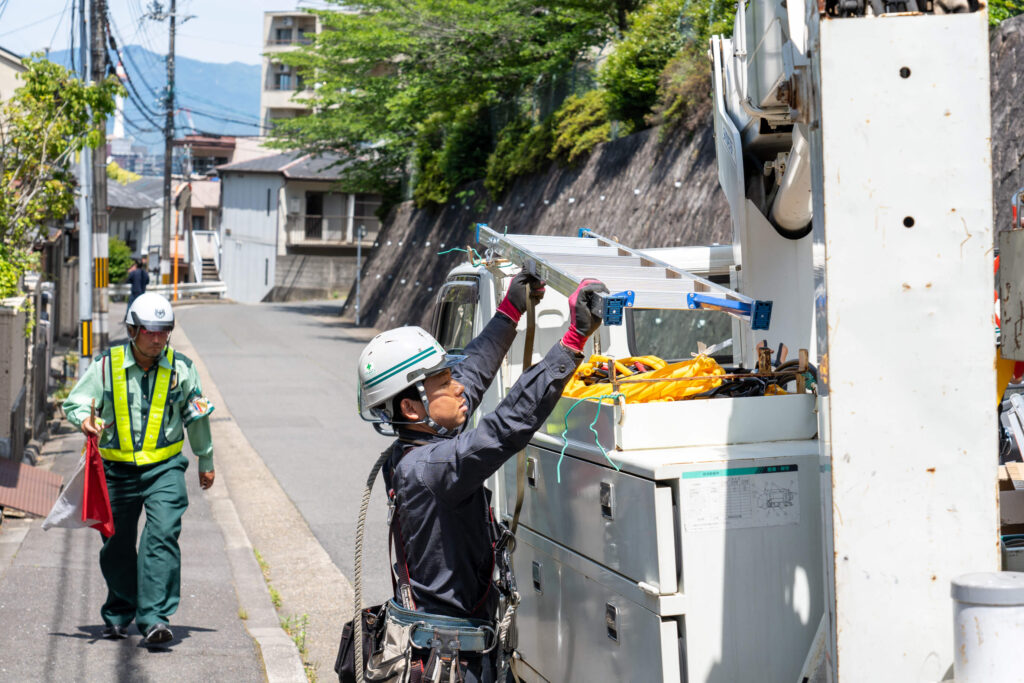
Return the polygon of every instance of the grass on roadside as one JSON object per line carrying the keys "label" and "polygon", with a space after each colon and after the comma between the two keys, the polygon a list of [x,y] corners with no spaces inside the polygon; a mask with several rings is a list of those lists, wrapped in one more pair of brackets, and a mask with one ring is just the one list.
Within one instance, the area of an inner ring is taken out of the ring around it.
{"label": "grass on roadside", "polygon": [[[309,618],[307,614],[302,614],[301,616],[279,617],[281,627],[289,636],[295,644],[301,659],[307,679],[311,683],[317,683],[318,677],[318,663],[311,662],[306,640]],[[271,574],[269,565],[258,550],[254,548],[253,552],[262,573],[269,592],[270,598],[275,610],[280,611],[282,604],[282,599],[279,592],[271,583],[270,578]],[[248,619],[248,614],[241,608],[238,616],[243,619]]]}
{"label": "grass on roadside", "polygon": [[307,678],[312,683],[317,683],[317,664],[310,662],[310,658],[306,640],[309,618],[306,613],[300,616],[280,617],[282,629],[289,635],[296,646],[301,658]]}

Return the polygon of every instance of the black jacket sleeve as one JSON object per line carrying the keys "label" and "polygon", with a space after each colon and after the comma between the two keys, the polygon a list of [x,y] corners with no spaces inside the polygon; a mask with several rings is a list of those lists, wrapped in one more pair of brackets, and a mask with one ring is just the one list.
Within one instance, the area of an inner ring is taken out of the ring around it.
{"label": "black jacket sleeve", "polygon": [[524,448],[534,433],[542,426],[557,402],[582,357],[556,343],[542,361],[525,372],[494,411],[482,418],[477,428],[464,432],[452,439],[432,444],[429,453],[422,461],[421,480],[438,499],[449,505],[456,505],[474,492],[510,457]]}
{"label": "black jacket sleeve", "polygon": [[504,314],[497,312],[481,332],[466,346],[465,353],[468,357],[453,369],[453,377],[465,386],[464,397],[466,398],[470,415],[476,410],[484,393],[490,385],[501,364],[502,360],[513,343],[516,333],[516,325]]}

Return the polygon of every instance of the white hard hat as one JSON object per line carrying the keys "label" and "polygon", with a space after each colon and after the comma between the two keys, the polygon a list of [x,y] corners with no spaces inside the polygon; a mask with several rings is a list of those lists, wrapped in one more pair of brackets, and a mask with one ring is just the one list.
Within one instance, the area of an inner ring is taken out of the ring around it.
{"label": "white hard hat", "polygon": [[169,331],[174,329],[174,314],[170,303],[161,295],[154,293],[143,293],[135,299],[126,312],[125,324],[140,327],[150,331]]}
{"label": "white hard hat", "polygon": [[386,403],[409,387],[462,361],[466,357],[447,354],[441,345],[423,329],[415,326],[394,328],[378,335],[369,342],[360,355],[358,371],[358,406],[361,417],[365,420],[373,422],[389,421],[390,406]]}

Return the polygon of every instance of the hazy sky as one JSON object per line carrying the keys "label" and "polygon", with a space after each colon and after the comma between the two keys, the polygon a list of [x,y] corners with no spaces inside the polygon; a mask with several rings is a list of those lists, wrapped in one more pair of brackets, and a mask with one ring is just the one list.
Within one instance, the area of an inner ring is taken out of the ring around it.
{"label": "hazy sky", "polygon": [[[176,54],[203,61],[223,63],[237,61],[252,64],[261,63],[263,11],[293,10],[300,0],[177,0],[177,12],[180,16],[191,15],[195,16],[179,26],[176,35]],[[53,51],[69,48],[72,0],[0,0],[0,46],[24,56],[49,46]],[[168,24],[142,18],[148,11],[152,0],[107,0],[115,38],[122,45],[140,45],[160,54],[167,53]],[[169,0],[162,0],[165,11],[169,6]]]}

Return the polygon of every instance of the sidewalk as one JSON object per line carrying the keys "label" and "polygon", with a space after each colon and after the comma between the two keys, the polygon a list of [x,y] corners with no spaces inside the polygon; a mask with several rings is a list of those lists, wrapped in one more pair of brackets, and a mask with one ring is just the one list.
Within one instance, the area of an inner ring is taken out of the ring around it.
{"label": "sidewalk", "polygon": [[[133,626],[126,641],[108,641],[99,637],[103,624],[98,612],[107,592],[97,563],[101,539],[95,530],[41,529],[39,519],[6,519],[0,530],[0,655],[0,681],[149,681],[240,681],[303,682],[307,680],[297,648],[279,624],[289,606],[301,608],[308,619],[307,644],[317,681],[330,680],[341,620],[351,609],[351,587],[329,559],[236,425],[183,331],[176,329],[171,343],[198,362],[205,391],[217,405],[213,420],[217,482],[208,492],[200,491],[194,457],[186,447],[191,466],[186,474],[190,506],[184,517],[182,535],[182,602],[170,623],[175,639],[163,647],[146,647]],[[40,463],[68,479],[77,465],[84,439],[64,421],[64,433],[53,435],[43,448]],[[251,534],[270,567],[271,581],[284,603],[281,614],[276,612],[249,539]]]}

